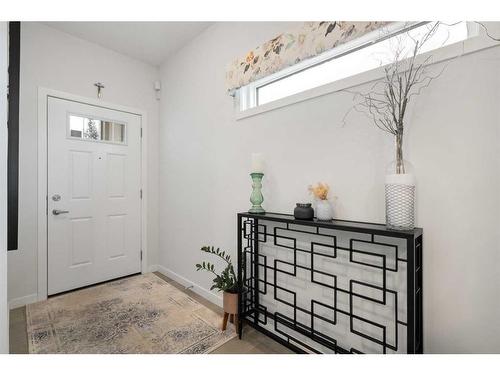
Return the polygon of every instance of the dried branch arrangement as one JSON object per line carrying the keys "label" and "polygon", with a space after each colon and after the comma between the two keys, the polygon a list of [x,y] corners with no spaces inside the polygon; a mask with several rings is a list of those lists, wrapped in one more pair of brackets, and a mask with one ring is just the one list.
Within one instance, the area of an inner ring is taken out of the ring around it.
{"label": "dried branch arrangement", "polygon": [[[433,76],[429,73],[427,68],[432,59],[432,54],[421,60],[417,58],[425,44],[435,35],[440,22],[433,22],[428,25],[428,29],[423,37],[417,39],[412,37],[409,33],[404,33],[397,42],[392,53],[392,62],[384,67],[384,78],[374,83],[368,92],[359,92],[347,91],[354,94],[356,104],[346,114],[343,121],[353,109],[364,114],[380,129],[394,136],[396,144],[396,174],[402,174],[406,172],[403,160],[403,138],[405,121],[408,105],[413,97],[421,94],[422,90],[426,87],[443,72]],[[403,43],[403,38],[409,38],[411,43]],[[410,50],[408,44],[412,45]]]}

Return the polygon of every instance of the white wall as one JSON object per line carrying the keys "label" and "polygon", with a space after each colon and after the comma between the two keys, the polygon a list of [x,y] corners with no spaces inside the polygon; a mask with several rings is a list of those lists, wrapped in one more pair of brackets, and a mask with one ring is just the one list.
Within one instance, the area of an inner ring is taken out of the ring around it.
{"label": "white wall", "polygon": [[152,83],[158,79],[158,69],[130,58],[38,23],[24,22],[21,27],[21,71],[20,94],[20,145],[19,218],[19,250],[9,252],[9,299],[12,305],[17,305],[32,301],[37,292],[37,112],[37,87],[44,87],[92,98],[96,98],[95,82],[99,81],[105,84],[102,97],[104,101],[146,110],[148,119],[148,169],[149,173],[148,186],[148,230],[149,264],[157,264],[158,232],[158,105]]}
{"label": "white wall", "polygon": [[[286,24],[246,23],[219,23],[208,29],[165,63],[160,69],[163,91],[160,113],[160,266],[187,284],[194,283],[199,291],[210,286],[210,275],[195,272],[194,264],[202,258],[198,249],[205,244],[215,244],[236,253],[236,212],[249,209],[250,182],[249,175],[250,154],[257,151],[264,152],[267,165],[264,185],[265,207],[268,211],[291,212],[296,202],[308,200],[307,186],[318,181],[329,182],[336,196],[335,211],[337,218],[384,222],[383,180],[387,164],[393,159],[392,140],[359,114],[351,114],[348,125],[342,126],[342,118],[352,104],[352,97],[345,93],[335,93],[239,121],[234,120],[232,98],[225,93],[224,76],[227,62],[291,26]],[[407,121],[406,157],[414,166],[418,181],[417,221],[424,229],[424,346],[426,352],[500,352],[500,299],[496,297],[500,286],[500,242],[498,224],[500,179],[499,160],[500,47],[462,57],[448,66],[443,75],[415,101]]]}
{"label": "white wall", "polygon": [[8,61],[8,33],[7,22],[0,22],[0,353],[9,353],[9,337],[8,328],[9,324],[7,294],[7,109]]}

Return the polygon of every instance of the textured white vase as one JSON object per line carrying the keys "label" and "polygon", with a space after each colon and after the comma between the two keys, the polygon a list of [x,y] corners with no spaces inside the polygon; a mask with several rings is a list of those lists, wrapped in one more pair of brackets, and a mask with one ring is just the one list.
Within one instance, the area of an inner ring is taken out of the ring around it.
{"label": "textured white vase", "polygon": [[406,173],[408,174],[391,174],[386,176],[385,183],[386,213],[386,224],[388,228],[400,230],[410,230],[414,229],[415,223],[415,179],[413,174]]}
{"label": "textured white vase", "polygon": [[317,200],[316,203],[316,209],[315,213],[318,220],[331,220],[333,219],[333,215],[332,208],[329,201],[327,200]]}

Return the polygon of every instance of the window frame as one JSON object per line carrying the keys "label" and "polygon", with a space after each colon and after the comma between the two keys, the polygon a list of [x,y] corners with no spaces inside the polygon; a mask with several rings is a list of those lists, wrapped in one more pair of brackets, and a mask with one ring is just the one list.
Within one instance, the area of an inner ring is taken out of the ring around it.
{"label": "window frame", "polygon": [[[286,106],[353,87],[380,79],[384,73],[384,66],[365,71],[343,78],[260,105],[258,105],[258,89],[272,83],[320,64],[353,52],[411,29],[421,26],[429,22],[396,22],[388,26],[389,34],[379,37],[373,35],[379,31],[374,31],[343,45],[284,69],[268,76],[252,82],[236,90],[234,106],[236,120],[239,120]],[[474,52],[500,44],[486,37],[485,31],[476,23],[467,21],[469,37],[465,40],[442,47],[422,54],[417,57],[417,61],[423,61],[430,56],[434,57],[430,65]],[[490,22],[484,22],[485,26],[491,31],[495,31],[500,34],[500,23]]]}
{"label": "window frame", "polygon": [[[86,114],[71,112],[67,112],[66,119],[66,136],[67,140],[88,142],[97,143],[102,143],[123,146],[128,146],[128,122],[118,121],[111,119],[104,118],[86,115]],[[71,116],[95,120],[103,122],[107,122],[113,124],[124,125],[124,142],[118,142],[114,140],[114,128],[112,125],[112,137],[111,135],[112,140],[96,140],[92,139],[75,137],[71,135],[71,127],[70,120]]]}

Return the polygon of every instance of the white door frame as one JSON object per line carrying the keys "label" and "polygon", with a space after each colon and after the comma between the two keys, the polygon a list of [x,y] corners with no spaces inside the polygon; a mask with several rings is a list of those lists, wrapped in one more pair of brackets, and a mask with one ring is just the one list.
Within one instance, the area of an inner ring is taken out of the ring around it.
{"label": "white door frame", "polygon": [[141,269],[142,274],[148,271],[147,262],[147,152],[147,116],[146,111],[138,109],[105,102],[98,99],[88,98],[46,88],[38,87],[38,94],[38,197],[37,230],[38,234],[37,265],[37,300],[40,301],[47,299],[48,282],[48,254],[47,195],[48,155],[47,151],[48,133],[48,98],[50,97],[62,99],[118,111],[127,112],[132,114],[141,116],[141,126],[142,130],[141,147],[141,187],[142,191],[141,210],[141,248],[142,252]]}

